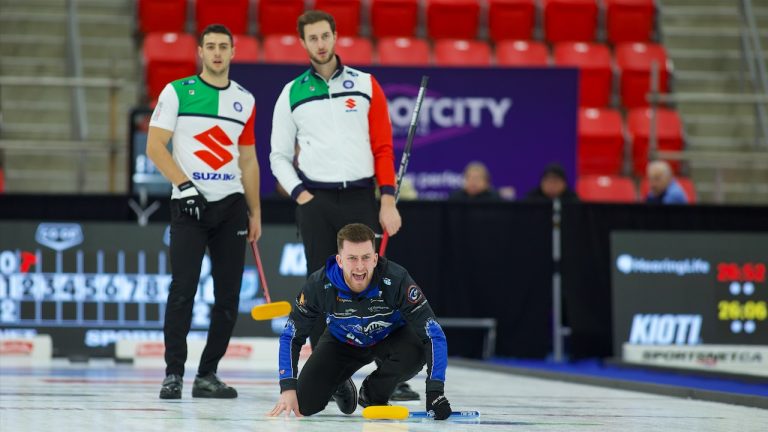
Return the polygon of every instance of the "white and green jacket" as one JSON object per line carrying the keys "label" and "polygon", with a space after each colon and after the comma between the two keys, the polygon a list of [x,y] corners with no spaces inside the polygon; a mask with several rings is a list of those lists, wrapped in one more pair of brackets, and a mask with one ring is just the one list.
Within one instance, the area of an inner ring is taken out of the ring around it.
{"label": "white and green jacket", "polygon": [[[305,182],[324,183],[341,183],[370,179],[375,176],[382,193],[393,194],[395,182],[392,132],[386,98],[379,84],[372,75],[341,64],[337,56],[339,66],[328,82],[311,68],[284,86],[274,108],[270,160],[273,174],[284,188],[295,199],[306,187]],[[296,166],[293,160],[298,153]]]}
{"label": "white and green jacket", "polygon": [[[232,193],[244,193],[238,161],[240,146],[253,146],[255,142],[254,132],[255,102],[253,95],[231,79],[227,87],[219,88],[205,82],[198,76],[191,76],[168,83],[161,93],[149,125],[172,131],[173,158],[179,167],[208,201],[219,201]],[[179,198],[179,189],[174,185],[171,198]]]}

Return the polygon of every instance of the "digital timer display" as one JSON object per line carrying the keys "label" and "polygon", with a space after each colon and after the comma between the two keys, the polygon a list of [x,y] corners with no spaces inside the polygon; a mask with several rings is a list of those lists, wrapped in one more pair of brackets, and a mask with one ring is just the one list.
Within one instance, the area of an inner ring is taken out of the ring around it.
{"label": "digital timer display", "polygon": [[766,272],[768,265],[768,233],[613,232],[612,237],[612,278],[614,325],[614,346],[620,348],[623,344],[669,346],[673,345],[768,346],[768,284]]}

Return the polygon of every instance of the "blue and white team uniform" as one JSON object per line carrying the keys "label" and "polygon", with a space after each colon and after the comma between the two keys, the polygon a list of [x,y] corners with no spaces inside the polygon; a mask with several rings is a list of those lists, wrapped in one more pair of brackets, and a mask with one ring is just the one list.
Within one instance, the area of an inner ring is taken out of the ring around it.
{"label": "blue and white team uniform", "polygon": [[[311,275],[297,299],[280,339],[279,360],[279,375],[281,391],[296,389],[301,411],[305,416],[322,410],[336,387],[365,365],[377,359],[378,368],[366,378],[363,384],[373,405],[386,405],[390,395],[397,384],[413,377],[427,364],[426,391],[443,393],[447,366],[447,344],[445,335],[423,293],[403,267],[380,256],[369,286],[361,293],[352,292],[345,282],[342,271],[332,255],[324,267]],[[326,322],[327,328],[299,375],[298,364],[300,351],[314,325],[319,319]]]}

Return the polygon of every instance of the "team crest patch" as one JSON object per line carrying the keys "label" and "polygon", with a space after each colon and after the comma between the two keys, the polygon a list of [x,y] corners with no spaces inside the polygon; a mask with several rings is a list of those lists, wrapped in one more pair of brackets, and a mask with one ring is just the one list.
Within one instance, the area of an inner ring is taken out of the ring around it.
{"label": "team crest patch", "polygon": [[236,112],[242,112],[243,108],[242,104],[241,103],[236,101],[237,102],[234,102],[233,106]]}
{"label": "team crest patch", "polygon": [[354,82],[350,80],[345,80],[343,83],[343,87],[347,89],[350,89],[354,87]]}
{"label": "team crest patch", "polygon": [[421,302],[423,299],[423,295],[419,287],[415,285],[410,285],[407,291],[407,300],[411,303],[415,304]]}
{"label": "team crest patch", "polygon": [[194,89],[190,89],[188,92],[189,95],[195,95],[195,91]]}

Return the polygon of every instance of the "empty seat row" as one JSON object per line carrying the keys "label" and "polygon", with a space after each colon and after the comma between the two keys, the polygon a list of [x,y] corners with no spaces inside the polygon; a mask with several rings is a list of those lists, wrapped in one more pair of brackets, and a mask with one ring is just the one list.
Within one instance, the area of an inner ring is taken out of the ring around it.
{"label": "empty seat row", "polygon": [[[425,0],[426,33],[429,38],[449,38],[472,39],[478,37],[479,23],[486,20],[480,13],[488,10],[488,32],[491,40],[516,39],[533,39],[537,17],[536,0],[489,0],[487,9],[481,8],[481,0]],[[575,41],[593,41],[597,37],[600,7],[597,0],[541,0],[544,39],[550,42]],[[611,43],[650,41],[654,32],[655,12],[654,0],[602,0],[606,25],[606,40]],[[372,37],[417,36],[420,2],[416,0],[370,0],[370,24]],[[187,0],[138,0],[139,29],[144,34],[152,32],[184,32],[187,15]],[[236,34],[247,34],[251,2],[247,0],[195,0],[195,27],[197,32],[210,23],[224,23]],[[304,0],[258,0],[258,32],[262,35],[295,33],[296,19],[304,10]],[[313,8],[327,11],[336,18],[339,35],[358,36],[361,28],[362,0],[317,0],[312,3]]]}
{"label": "empty seat row", "polygon": [[[661,44],[633,43],[616,45],[613,56],[607,45],[578,42],[565,42],[554,45],[552,63],[545,45],[539,42],[510,40],[497,43],[495,47],[495,64],[502,66],[546,66],[550,64],[580,68],[580,107],[603,107],[612,104],[615,81],[622,106],[629,108],[648,106],[646,95],[650,88],[651,67],[654,61],[659,67],[659,91],[668,92],[672,67]],[[486,67],[492,65],[493,51],[488,43],[477,40],[459,40],[443,39],[435,41],[433,50],[424,39],[408,38],[382,38],[378,40],[376,52],[370,39],[358,37],[341,37],[337,43],[337,51],[345,63],[357,65],[379,64],[383,65],[422,66],[434,64],[441,66],[467,66]],[[175,70],[183,62],[189,70],[196,70],[196,41],[192,35],[171,33],[151,33],[145,38],[144,56],[151,96],[155,96],[156,85],[162,87],[163,79],[150,76],[161,72],[153,70],[166,63]],[[246,35],[238,35],[235,42],[237,62],[307,63],[307,55],[295,35],[274,35],[265,37],[262,45],[257,39]],[[160,66],[150,67],[151,62]]]}
{"label": "empty seat row", "polygon": [[602,44],[581,42],[563,42],[555,45],[553,50],[554,64],[562,66],[572,66],[580,69],[580,106],[600,107],[610,105],[613,86],[614,76],[618,76],[618,93],[621,97],[621,105],[630,108],[648,106],[646,95],[651,87],[651,72],[654,62],[659,72],[658,90],[666,93],[670,86],[670,78],[673,68],[663,45],[636,42],[615,45],[613,58],[608,47]]}
{"label": "empty seat row", "polygon": [[[617,175],[624,171],[625,156],[631,164],[633,175],[640,176],[644,175],[649,156],[650,134],[652,121],[650,108],[632,109],[627,114],[626,125],[618,111],[610,109],[583,108],[579,110],[578,125],[577,166],[580,175]],[[684,147],[684,135],[681,119],[677,112],[669,109],[659,108],[656,112],[657,150],[668,151],[681,151]],[[678,162],[669,162],[674,171],[679,173],[680,167]]]}
{"label": "empty seat row", "polygon": [[[639,183],[639,191],[632,179],[628,177],[599,175],[582,175],[577,178],[576,185],[576,191],[581,200],[589,202],[628,203],[644,202],[648,193],[649,188],[647,178],[642,177]],[[684,191],[689,203],[695,203],[697,200],[697,195],[694,184],[689,178],[683,177],[676,177],[676,179]]]}
{"label": "empty seat row", "polygon": [[[607,45],[588,42],[560,42],[553,46],[552,64],[559,66],[569,66],[579,68],[580,75],[579,105],[583,107],[603,107],[611,104],[614,88],[618,86],[618,94],[621,99],[621,105],[628,108],[648,106],[646,95],[651,87],[651,72],[654,62],[659,72],[658,91],[663,92],[669,91],[673,67],[664,47],[658,44],[637,42],[619,44],[614,47],[613,54]],[[541,66],[549,63],[549,55],[545,45],[537,42],[529,41],[501,41],[496,44],[496,63],[502,66]]]}

